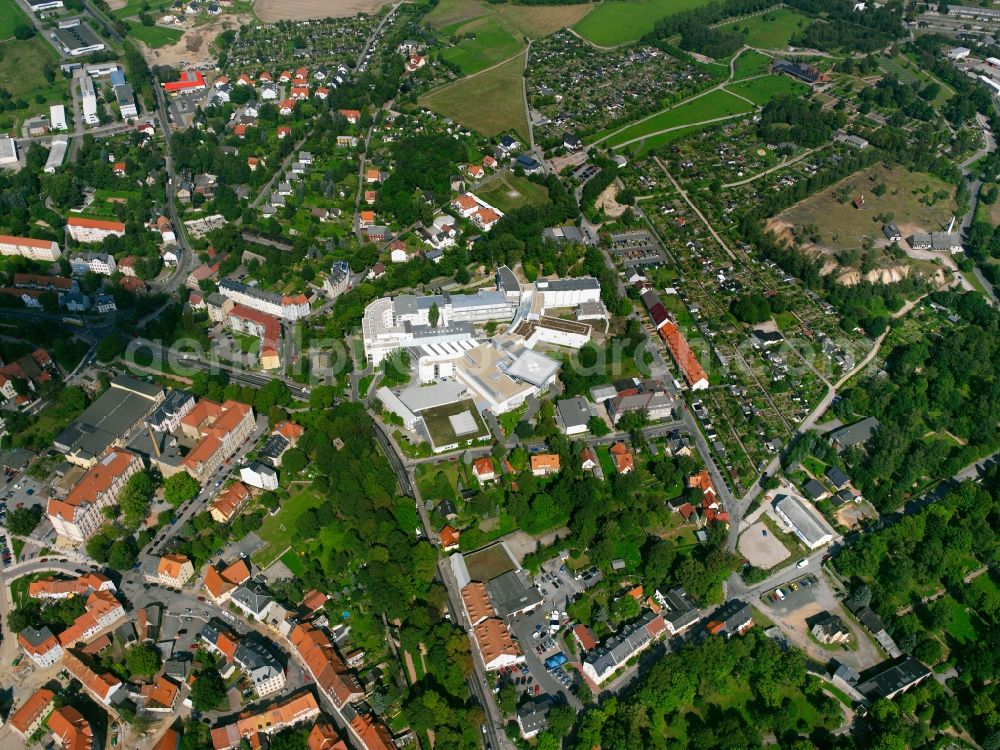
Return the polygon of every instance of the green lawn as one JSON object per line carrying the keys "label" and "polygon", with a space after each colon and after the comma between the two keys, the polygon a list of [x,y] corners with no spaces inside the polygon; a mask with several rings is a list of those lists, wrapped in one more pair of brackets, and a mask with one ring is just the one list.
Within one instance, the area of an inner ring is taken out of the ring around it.
{"label": "green lawn", "polygon": [[759,106],[763,106],[777,95],[788,94],[804,96],[809,91],[809,87],[784,75],[768,75],[763,77],[738,82],[727,85],[727,90],[751,100]]}
{"label": "green lawn", "polygon": [[770,57],[752,50],[746,50],[738,57],[734,66],[734,81],[752,76],[762,74],[767,72],[771,61]]}
{"label": "green lawn", "polygon": [[143,42],[152,48],[157,48],[170,45],[175,44],[180,40],[183,35],[183,31],[176,29],[159,26],[146,26],[139,24],[134,24],[129,31],[129,35]]}
{"label": "green lawn", "polygon": [[519,57],[492,69],[435,90],[421,97],[417,103],[445,116],[452,117],[455,121],[488,137],[509,131],[516,131],[523,139],[527,139],[527,117],[522,89],[524,66],[523,58]]}
{"label": "green lawn", "polygon": [[734,30],[745,33],[747,45],[769,49],[778,49],[787,47],[790,38],[809,23],[809,17],[797,11],[786,8],[780,8],[721,27],[727,30]]}
{"label": "green lawn", "polygon": [[485,187],[477,190],[476,194],[484,200],[505,213],[529,205],[543,205],[549,202],[548,189],[542,185],[536,184],[525,178],[516,176],[512,174],[506,174],[494,180]]}
{"label": "green lawn", "polygon": [[111,12],[112,17],[116,19],[122,19],[137,15],[143,10],[143,6],[148,6],[148,12],[156,17],[158,13],[172,6],[172,0],[128,0],[127,4],[121,8]]}
{"label": "green lawn", "polygon": [[0,0],[0,40],[5,40],[13,36],[14,31],[18,26],[25,25],[31,26],[31,22],[15,0]]}
{"label": "green lawn", "polygon": [[57,64],[59,58],[52,45],[39,35],[27,40],[10,40],[0,43],[0,84],[16,99],[24,99],[29,107],[0,114],[0,131],[17,130],[20,122],[36,115],[48,113],[51,104],[70,104],[69,80],[63,79],[56,64],[54,81],[50,83],[45,79],[44,70],[47,63]]}
{"label": "green lawn", "polygon": [[606,141],[606,145],[611,147],[629,144],[662,131],[703,122],[707,120],[748,112],[753,109],[751,104],[723,90],[716,90],[663,111],[646,120],[624,128],[615,133]]}
{"label": "green lawn", "polygon": [[711,0],[612,0],[598,5],[594,10],[573,27],[575,31],[588,40],[600,46],[617,46],[636,41],[654,29],[656,22],[665,16],[706,5]]}
{"label": "green lawn", "polygon": [[709,126],[703,125],[692,125],[692,126],[681,128],[645,138],[629,146],[635,154],[639,156],[653,149],[657,149],[668,144],[692,134],[702,131]]}
{"label": "green lawn", "polygon": [[597,446],[597,454],[600,465],[605,478],[610,478],[616,473],[614,463],[611,458],[608,446],[604,445]]}
{"label": "green lawn", "polygon": [[511,57],[524,47],[523,43],[511,34],[494,18],[480,18],[454,27],[450,27],[444,31],[472,37],[463,40],[455,46],[445,49],[441,55],[449,62],[459,66],[465,75],[473,74]]}
{"label": "green lawn", "polygon": [[275,515],[266,517],[261,527],[256,533],[266,544],[253,555],[253,562],[264,569],[283,553],[290,544],[295,522],[300,515],[310,508],[318,507],[325,499],[309,487],[297,490],[281,503],[281,510]]}
{"label": "green lawn", "polygon": [[959,602],[949,596],[944,597],[951,610],[951,623],[947,630],[947,634],[960,645],[964,645],[977,639],[977,631],[970,612]]}
{"label": "green lawn", "polygon": [[293,550],[289,550],[280,557],[280,561],[297,577],[301,577],[305,572],[305,567],[297,553]]}

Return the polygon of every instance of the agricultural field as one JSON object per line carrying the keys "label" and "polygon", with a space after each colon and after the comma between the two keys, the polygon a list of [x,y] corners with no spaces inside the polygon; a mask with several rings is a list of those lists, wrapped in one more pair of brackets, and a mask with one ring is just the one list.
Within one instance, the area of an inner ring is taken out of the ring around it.
{"label": "agricultural field", "polygon": [[486,187],[477,190],[476,194],[484,200],[505,213],[527,205],[541,205],[549,202],[547,188],[532,182],[528,179],[510,174],[506,174],[489,183]]}
{"label": "agricultural field", "polygon": [[460,67],[464,75],[474,74],[515,55],[523,48],[524,44],[509,33],[497,19],[484,17],[444,30],[463,39],[457,44],[443,50],[442,55],[447,61]]}
{"label": "agricultural field", "polygon": [[750,100],[759,106],[763,106],[774,97],[782,94],[803,95],[808,95],[809,87],[784,75],[768,75],[726,85],[727,91]]}
{"label": "agricultural field", "polygon": [[453,29],[480,17],[489,16],[498,21],[505,30],[516,37],[526,37],[530,39],[538,39],[549,35],[560,29],[572,26],[583,18],[597,6],[592,3],[547,6],[539,5],[517,5],[511,4],[497,5],[471,0],[441,0],[425,18],[425,22],[446,33],[453,33]]}
{"label": "agricultural field", "polygon": [[13,36],[15,29],[19,26],[32,24],[18,4],[16,0],[0,0],[0,40],[5,40]]}
{"label": "agricultural field", "polygon": [[49,43],[41,36],[37,35],[27,40],[10,40],[0,44],[0,80],[15,100],[24,99],[29,107],[0,114],[0,130],[14,130],[23,120],[39,114],[48,114],[50,104],[62,103],[69,104],[70,100],[69,82],[59,74],[58,65],[55,69],[56,76],[51,84],[47,81],[44,74],[45,64],[57,64],[58,55]]}
{"label": "agricultural field", "polygon": [[[882,232],[882,224],[890,220],[899,226],[904,239],[916,232],[931,232],[945,230],[956,210],[953,186],[931,175],[911,172],[901,167],[887,169],[881,165],[857,173],[783,212],[770,223],[776,230],[807,235],[804,249],[831,254],[859,251],[866,246],[884,248],[890,244]],[[864,206],[859,210],[852,205],[852,199],[864,196]]]}
{"label": "agricultural field", "polygon": [[654,29],[656,22],[665,16],[706,5],[711,0],[613,0],[601,4],[573,27],[574,31],[595,45],[606,47],[619,46],[636,41]]}
{"label": "agricultural field", "polygon": [[431,92],[418,100],[419,104],[451,118],[466,127],[477,131],[488,137],[511,130],[516,132],[526,141],[528,136],[527,117],[522,91],[523,60],[519,58]]}
{"label": "agricultural field", "polygon": [[652,135],[718,118],[736,115],[751,111],[754,107],[750,103],[723,90],[716,90],[674,106],[645,120],[617,131],[607,139],[607,146],[617,147],[631,144]]}
{"label": "agricultural field", "polygon": [[792,9],[782,7],[720,27],[726,30],[742,32],[745,36],[747,45],[766,49],[782,49],[788,47],[790,38],[806,26],[811,21],[808,16]]}
{"label": "agricultural field", "polygon": [[181,39],[184,33],[182,30],[158,26],[146,26],[139,24],[133,24],[129,32],[129,35],[141,41],[152,48],[157,48],[170,45],[175,44]]}

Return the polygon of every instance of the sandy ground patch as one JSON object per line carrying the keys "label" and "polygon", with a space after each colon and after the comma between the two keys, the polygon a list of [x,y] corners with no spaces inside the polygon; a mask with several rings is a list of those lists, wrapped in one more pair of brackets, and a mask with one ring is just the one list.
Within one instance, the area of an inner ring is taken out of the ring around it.
{"label": "sandy ground patch", "polygon": [[107,4],[112,11],[118,10],[125,7],[128,4],[126,0],[106,0]]}
{"label": "sandy ground patch", "polygon": [[151,65],[180,66],[195,67],[207,64],[214,64],[215,56],[212,50],[213,43],[218,35],[224,31],[238,28],[241,24],[250,23],[253,19],[249,16],[230,16],[194,29],[187,30],[176,44],[154,49],[136,40],[147,61]]}
{"label": "sandy ground patch", "polygon": [[[762,569],[769,569],[774,567],[791,556],[784,544],[768,530],[764,523],[758,522],[750,526],[740,537],[738,543],[738,549],[751,564]],[[766,530],[768,535],[763,535]]]}
{"label": "sandy ground patch", "polygon": [[575,152],[571,152],[563,156],[556,156],[549,159],[550,166],[554,172],[561,173],[564,168],[568,166],[576,167],[584,163],[587,159],[587,154],[582,150]]}
{"label": "sandy ground patch", "polygon": [[255,7],[256,14],[262,21],[271,22],[282,20],[297,20],[318,19],[334,17],[351,17],[361,13],[374,13],[383,6],[391,4],[388,0],[257,0]]}
{"label": "sandy ground patch", "polygon": [[616,218],[621,216],[627,210],[628,206],[618,203],[616,197],[618,190],[616,185],[612,182],[598,197],[596,203],[596,208],[603,211],[610,217]]}

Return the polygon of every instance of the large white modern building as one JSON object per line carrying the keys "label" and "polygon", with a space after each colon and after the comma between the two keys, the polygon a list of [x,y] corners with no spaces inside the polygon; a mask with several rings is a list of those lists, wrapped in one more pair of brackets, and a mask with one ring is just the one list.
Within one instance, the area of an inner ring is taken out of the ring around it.
{"label": "large white modern building", "polygon": [[68,130],[68,127],[65,111],[65,106],[61,104],[50,106],[50,129],[56,131]]}
{"label": "large white modern building", "polygon": [[51,140],[50,149],[44,169],[45,173],[53,174],[63,163],[68,147],[68,140],[64,137]]}
{"label": "large white modern building", "polygon": [[817,511],[802,498],[793,493],[787,492],[779,492],[775,497],[773,507],[776,515],[810,550],[814,550],[832,541],[834,536]]}
{"label": "large white modern building", "polygon": [[61,250],[58,244],[54,241],[6,235],[0,235],[0,254],[5,256],[18,255],[32,260],[52,262],[58,260],[61,255]]}
{"label": "large white modern building", "polygon": [[220,294],[232,300],[236,303],[281,319],[294,321],[307,317],[310,311],[308,299],[304,294],[290,296],[267,292],[228,278],[223,278],[218,285]]}
{"label": "large white modern building", "polygon": [[16,140],[6,135],[0,137],[0,166],[13,166],[18,164],[18,157]]}
{"label": "large white modern building", "polygon": [[85,123],[89,125],[96,125],[100,122],[97,112],[97,103],[96,94],[93,81],[91,77],[86,75],[78,78],[80,87],[83,116]]}
{"label": "large white modern building", "polygon": [[69,261],[73,274],[83,274],[88,272],[92,272],[98,275],[110,276],[116,271],[116,261],[112,255],[104,253],[80,253],[70,256]]}
{"label": "large white modern building", "polygon": [[599,281],[593,277],[580,277],[578,278],[554,279],[550,280],[540,279],[535,282],[535,294],[541,295],[543,307],[547,309],[576,307],[586,302],[600,302],[601,289]]}

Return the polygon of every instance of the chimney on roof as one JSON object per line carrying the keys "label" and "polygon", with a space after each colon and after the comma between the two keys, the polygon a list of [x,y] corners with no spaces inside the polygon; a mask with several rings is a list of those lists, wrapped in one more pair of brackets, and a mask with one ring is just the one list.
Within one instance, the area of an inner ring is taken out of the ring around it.
{"label": "chimney on roof", "polygon": [[160,452],[156,436],[153,429],[151,425],[147,421],[147,428],[149,432],[150,437],[154,452],[157,458],[157,459],[161,458],[161,452]]}

